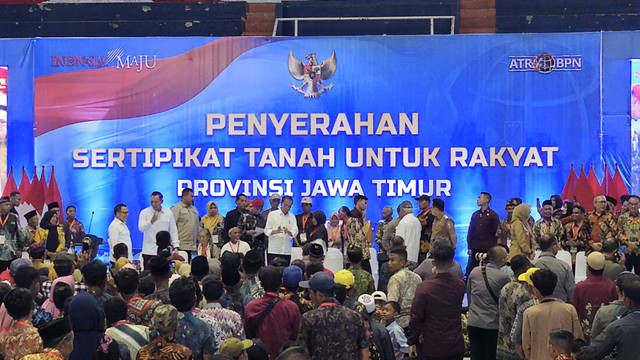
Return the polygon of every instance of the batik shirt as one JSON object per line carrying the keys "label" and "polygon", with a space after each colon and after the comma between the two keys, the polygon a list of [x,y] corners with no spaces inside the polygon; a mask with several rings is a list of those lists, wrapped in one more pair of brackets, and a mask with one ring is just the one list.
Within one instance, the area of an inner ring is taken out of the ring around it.
{"label": "batik shirt", "polygon": [[510,335],[510,339],[513,344],[522,345],[522,337],[523,317],[524,311],[529,308],[540,303],[537,299],[531,299],[518,307],[517,313],[511,329]]}
{"label": "batik shirt", "polygon": [[24,246],[27,247],[32,243],[35,241],[35,235],[38,229],[37,226],[35,229],[30,227],[31,226],[28,226],[24,228],[23,227],[22,232]]}
{"label": "batik shirt", "polygon": [[176,335],[176,341],[181,344],[189,348],[193,353],[195,360],[199,360],[203,359],[203,355],[214,355],[217,349],[212,327],[204,321],[195,317],[190,310],[186,312],[181,312],[184,314],[184,318],[178,320],[178,329]]}
{"label": "batik shirt", "polygon": [[150,324],[153,313],[158,306],[162,305],[161,301],[151,300],[143,300],[140,296],[136,296],[128,301],[128,311],[127,318],[130,322],[134,324],[139,325],[149,326]]}
{"label": "batik shirt", "polygon": [[244,280],[243,284],[240,288],[238,292],[243,300],[243,304],[246,306],[251,300],[262,297],[265,292],[261,285],[259,281],[258,274],[250,276]]}
{"label": "batik shirt", "polygon": [[68,246],[71,242],[76,243],[80,243],[85,235],[85,231],[84,227],[82,223],[75,218],[70,224],[68,221],[63,222],[63,229],[66,239],[66,243]]}
{"label": "batik shirt", "polygon": [[228,309],[232,310],[238,313],[242,316],[244,316],[244,299],[239,292],[228,292],[228,289],[220,299],[220,304],[224,307]]}
{"label": "batik shirt", "polygon": [[242,318],[237,312],[224,308],[218,303],[210,303],[205,305],[201,312],[212,317],[218,324],[221,331],[221,342],[229,338],[236,337],[241,339],[245,339],[244,327]]}
{"label": "batik shirt", "polygon": [[253,237],[245,232],[252,230],[255,230],[258,220],[256,216],[250,213],[246,213],[241,215],[238,221],[237,226],[240,231],[241,239],[253,246]]}
{"label": "batik shirt", "polygon": [[617,237],[618,229],[617,220],[614,214],[610,213],[605,213],[601,215],[597,215],[594,210],[587,214],[586,219],[590,223],[592,231],[591,240],[591,244],[595,242],[602,243],[602,241],[608,238],[613,238]]}
{"label": "batik shirt", "polygon": [[147,345],[144,346],[138,351],[137,360],[194,360],[194,357],[190,349],[184,346],[179,344],[173,339],[166,339],[162,337],[159,337]]}
{"label": "batik shirt", "polygon": [[618,233],[620,241],[624,243],[635,242],[639,247],[639,248],[631,252],[636,254],[640,254],[640,220],[640,216],[631,216],[630,213],[626,213],[621,215],[618,221]]}
{"label": "batik shirt", "polygon": [[215,341],[215,348],[217,349],[220,344],[221,344],[223,340],[222,335],[222,330],[220,324],[211,316],[205,313],[202,313],[200,309],[194,308],[191,312],[196,318],[201,320],[210,325],[212,330]]}
{"label": "batik shirt", "polygon": [[0,260],[5,261],[13,260],[15,257],[15,252],[23,249],[25,245],[23,239],[23,233],[20,231],[18,218],[15,214],[9,213],[5,215],[0,215],[0,234],[3,234],[5,238],[4,244],[0,244]]}
{"label": "batik shirt", "polygon": [[397,301],[402,309],[396,320],[399,325],[403,328],[409,327],[409,316],[411,307],[417,286],[422,280],[420,276],[405,268],[392,275],[387,286],[387,297],[388,301]]}
{"label": "batik shirt", "polygon": [[18,321],[13,324],[9,330],[0,340],[0,353],[3,357],[4,360],[17,360],[26,355],[43,351],[43,344],[37,329],[29,323],[24,321]]}
{"label": "batik shirt", "polygon": [[364,225],[360,223],[359,219],[353,218],[349,218],[347,222],[347,241],[346,248],[347,250],[356,249],[361,249],[363,253],[363,260],[370,260],[369,245],[366,238],[366,234],[364,230]]}
{"label": "batik shirt", "polygon": [[538,220],[534,225],[532,229],[533,238],[534,244],[534,249],[538,250],[538,239],[543,235],[549,233],[555,235],[559,242],[564,239],[564,230],[562,222],[552,217],[548,222],[543,219]]}
{"label": "batik shirt", "polygon": [[21,360],[58,360],[63,359],[63,357],[59,350],[51,348],[45,348],[42,352],[35,354],[26,355],[25,357],[21,358]]}
{"label": "batik shirt", "polygon": [[303,314],[298,340],[316,359],[337,360],[351,360],[359,358],[360,349],[369,349],[369,340],[366,334],[364,321],[361,315],[356,312],[338,304],[332,299],[328,299],[318,308]]}
{"label": "batik shirt", "polygon": [[[583,220],[581,224],[576,224],[572,221],[564,226],[565,233],[565,237],[560,243],[561,247],[566,251],[575,252],[586,251],[589,246],[592,231],[591,226],[589,221]],[[573,247],[571,246],[569,244],[569,239],[574,241]],[[573,251],[574,246],[576,251]]]}
{"label": "batik shirt", "polygon": [[354,288],[352,291],[352,297],[357,299],[360,295],[365,294],[372,294],[375,290],[374,280],[371,274],[364,270],[359,266],[357,267],[351,266],[348,270],[352,273],[355,279]]}
{"label": "batik shirt", "polygon": [[379,253],[384,253],[384,247],[382,243],[382,240],[385,227],[386,228],[390,221],[381,221],[377,228],[376,232],[376,236],[375,240],[379,247]]}
{"label": "batik shirt", "polygon": [[505,217],[500,223],[497,229],[496,234],[498,241],[499,244],[508,245],[508,241],[510,240],[511,236],[511,220],[509,217]]}
{"label": "batik shirt", "polygon": [[510,334],[519,306],[532,299],[532,295],[527,291],[525,286],[521,282],[513,281],[504,286],[500,291],[499,302],[499,323],[497,349],[497,359],[503,360],[509,360],[517,357],[517,353],[515,349],[515,345],[510,338]]}

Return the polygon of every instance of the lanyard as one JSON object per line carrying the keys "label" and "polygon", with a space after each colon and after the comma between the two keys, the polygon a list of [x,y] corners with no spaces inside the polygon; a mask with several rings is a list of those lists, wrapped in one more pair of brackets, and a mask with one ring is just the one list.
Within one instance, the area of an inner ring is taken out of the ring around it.
{"label": "lanyard", "polygon": [[275,297],[279,297],[279,295],[277,293],[273,292],[265,292],[265,295],[267,295]]}
{"label": "lanyard", "polygon": [[114,327],[121,325],[125,325],[129,324],[129,322],[124,320],[121,320],[116,322],[113,324],[113,328]]}
{"label": "lanyard", "polygon": [[311,214],[307,214],[305,217],[303,214],[302,221],[302,229],[304,230],[306,227],[306,223],[310,215]]}
{"label": "lanyard", "polygon": [[340,228],[338,227],[330,227],[332,235],[332,239],[335,240],[340,233]]}
{"label": "lanyard", "polygon": [[312,237],[315,232],[316,232],[318,228],[316,228],[310,233],[309,237]]}
{"label": "lanyard", "polygon": [[128,300],[127,303],[130,303],[137,300],[141,300],[143,298],[139,296],[135,296],[137,297],[134,297]]}
{"label": "lanyard", "polygon": [[73,228],[74,223],[75,225],[76,219],[74,218],[69,225],[70,229]]}
{"label": "lanyard", "polygon": [[579,231],[583,224],[582,220],[577,228],[576,227],[574,222],[572,225],[572,230],[574,240],[576,238],[577,238]]}
{"label": "lanyard", "polygon": [[229,243],[229,247],[232,253],[237,253],[239,252],[240,242],[239,240],[237,244],[237,248],[234,252],[233,246],[232,248],[233,244],[230,241]]}
{"label": "lanyard", "polygon": [[547,233],[550,232],[550,222],[549,222],[545,220],[544,221],[546,225]]}
{"label": "lanyard", "polygon": [[56,358],[63,359],[63,357],[59,354],[55,352],[51,351],[48,351],[43,353],[51,356],[52,356]]}
{"label": "lanyard", "polygon": [[17,326],[21,325],[28,326],[26,325],[31,325],[31,323],[27,321],[16,321],[14,324],[14,326],[19,325]]}
{"label": "lanyard", "polygon": [[338,304],[334,302],[324,302],[320,304],[320,307],[331,306],[338,306]]}
{"label": "lanyard", "polygon": [[346,239],[348,238],[348,234],[347,227],[348,224],[345,222],[344,226],[343,224],[344,232],[344,238]]}
{"label": "lanyard", "polygon": [[7,214],[4,219],[3,221],[1,218],[0,216],[0,226],[4,227],[10,215],[10,213],[7,213]]}

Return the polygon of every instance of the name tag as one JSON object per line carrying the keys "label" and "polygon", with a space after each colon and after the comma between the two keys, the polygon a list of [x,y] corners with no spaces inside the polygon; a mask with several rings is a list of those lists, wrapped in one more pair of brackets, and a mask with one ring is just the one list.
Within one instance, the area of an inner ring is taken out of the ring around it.
{"label": "name tag", "polygon": [[0,236],[0,245],[4,245],[6,241],[5,236],[6,235],[2,234]]}
{"label": "name tag", "polygon": [[307,237],[306,233],[301,233],[300,236],[300,241],[304,243],[305,242],[307,241]]}
{"label": "name tag", "polygon": [[570,250],[571,253],[577,253],[577,248],[576,246],[572,246]]}
{"label": "name tag", "polygon": [[212,243],[216,243],[215,244],[219,243],[219,236],[217,235],[212,235]]}

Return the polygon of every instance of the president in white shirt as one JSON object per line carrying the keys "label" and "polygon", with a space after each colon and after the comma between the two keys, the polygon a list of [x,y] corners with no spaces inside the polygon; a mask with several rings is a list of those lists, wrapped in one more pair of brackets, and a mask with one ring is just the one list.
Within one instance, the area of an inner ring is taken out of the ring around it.
{"label": "president in white shirt", "polygon": [[407,260],[417,263],[418,261],[420,246],[420,239],[422,226],[419,220],[413,214],[413,205],[408,201],[403,201],[399,207],[399,216],[400,220],[396,228],[396,236],[403,237],[407,253]]}
{"label": "president in white shirt", "polygon": [[269,239],[267,253],[267,257],[269,265],[276,257],[285,258],[290,264],[291,256],[292,239],[296,237],[298,230],[295,216],[289,212],[293,202],[292,196],[283,196],[280,209],[271,211],[268,216],[265,228],[265,233]]}
{"label": "president in white shirt", "polygon": [[116,244],[123,243],[127,245],[128,249],[128,259],[133,261],[132,250],[132,246],[129,227],[126,224],[126,220],[128,216],[128,209],[126,205],[122,204],[117,204],[114,208],[115,217],[109,226],[108,229],[109,240],[108,241],[110,250],[109,259],[111,262],[115,262],[115,258],[113,256],[113,249]]}
{"label": "president in white shirt", "polygon": [[150,259],[157,255],[156,234],[160,231],[164,230],[169,232],[171,236],[171,243],[176,253],[179,246],[179,240],[178,233],[174,216],[170,209],[162,207],[163,200],[163,196],[160,192],[154,191],[151,197],[151,206],[140,211],[138,226],[140,231],[143,232],[143,242],[142,255],[144,262],[144,267],[146,268]]}

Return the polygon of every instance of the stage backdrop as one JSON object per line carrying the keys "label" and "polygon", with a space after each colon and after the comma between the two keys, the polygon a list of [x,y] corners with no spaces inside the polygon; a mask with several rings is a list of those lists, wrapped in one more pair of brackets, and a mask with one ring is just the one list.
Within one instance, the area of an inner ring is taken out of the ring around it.
{"label": "stage backdrop", "polygon": [[124,203],[130,208],[128,221],[135,249],[142,246],[137,223],[139,211],[149,205],[151,191],[163,191],[167,208],[178,201],[181,188],[194,187],[196,208],[204,215],[207,201],[216,200],[224,213],[235,206],[233,197],[240,192],[267,200],[271,192],[293,195],[295,214],[304,195],[313,198],[313,208],[332,213],[341,205],[353,206],[352,196],[362,192],[370,198],[366,216],[375,226],[385,205],[396,207],[402,200],[412,200],[421,194],[443,199],[458,228],[458,260],[466,263],[466,228],[481,190],[493,194],[492,206],[504,217],[504,201],[519,196],[535,207],[535,199],[561,193],[572,163],[601,164],[600,119],[600,34],[575,34],[296,38],[196,38],[38,39],[35,49],[34,131],[36,164],[53,165],[64,203],[78,206],[78,217],[86,226],[94,211],[91,232],[105,237],[115,203]]}

